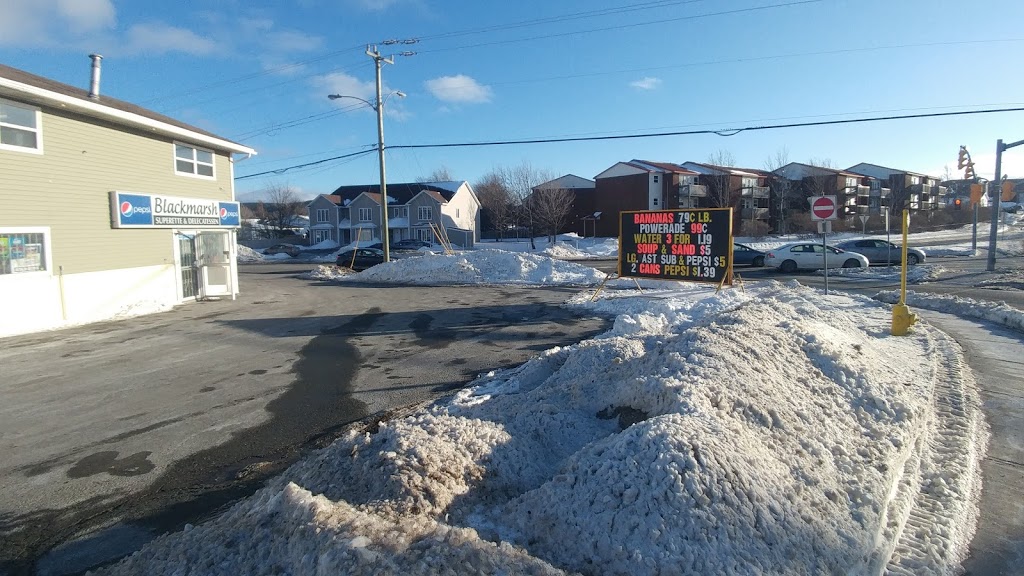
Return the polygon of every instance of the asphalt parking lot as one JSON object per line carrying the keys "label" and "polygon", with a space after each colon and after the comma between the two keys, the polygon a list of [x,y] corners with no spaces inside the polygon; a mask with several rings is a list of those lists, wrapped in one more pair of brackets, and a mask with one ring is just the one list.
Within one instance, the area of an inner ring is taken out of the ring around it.
{"label": "asphalt parking lot", "polygon": [[410,287],[327,284],[293,277],[309,265],[277,264],[241,266],[239,300],[190,303],[166,313],[0,340],[0,364],[5,368],[0,387],[0,454],[0,574],[72,574],[130,552],[157,535],[200,520],[253,490],[306,452],[325,445],[351,425],[368,426],[397,410],[442,396],[492,369],[516,366],[544,349],[576,342],[606,329],[607,320],[563,309],[559,305],[578,290],[558,287]]}

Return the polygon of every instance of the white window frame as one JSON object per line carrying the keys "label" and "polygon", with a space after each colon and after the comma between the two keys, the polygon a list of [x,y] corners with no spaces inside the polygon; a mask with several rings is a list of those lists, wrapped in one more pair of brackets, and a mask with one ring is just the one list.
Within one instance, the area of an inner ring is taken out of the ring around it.
{"label": "white window frame", "polygon": [[408,218],[408,207],[403,206],[401,209],[400,217],[404,218]]}
{"label": "white window frame", "polygon": [[359,222],[368,222],[372,221],[372,208],[358,208],[358,214]]}
{"label": "white window frame", "polygon": [[[202,179],[205,180],[216,180],[216,153],[212,150],[200,147],[184,142],[174,141],[172,145],[172,156],[174,171],[176,175]],[[192,159],[179,158],[177,154],[177,150],[178,146],[191,149],[192,153]],[[178,160],[185,161],[190,161],[193,166],[193,172],[185,172],[178,169]],[[212,163],[200,162],[197,157],[197,151],[202,151],[210,153],[212,157]],[[208,176],[198,173],[198,165],[210,166],[212,174]]]}
{"label": "white window frame", "polygon": [[34,112],[35,118],[35,128],[30,128],[22,125],[0,122],[0,127],[8,127],[18,130],[34,132],[36,136],[36,147],[28,147],[5,144],[0,143],[0,150],[7,150],[42,155],[43,151],[42,116],[40,108],[35,106],[0,98],[0,102],[10,106],[21,108]]}
{"label": "white window frame", "polygon": [[419,206],[418,209],[418,221],[433,221],[432,207],[430,206]]}
{"label": "white window frame", "polygon": [[[25,272],[0,273],[0,282],[7,278],[23,278],[44,276],[48,276],[52,275],[53,266],[52,259],[52,235],[49,227],[0,227],[0,234],[4,235],[15,234],[43,234],[43,248],[42,257],[44,261],[44,270]],[[10,245],[9,243],[6,250],[10,251]]]}
{"label": "white window frame", "polygon": [[329,210],[325,208],[316,208],[317,222],[322,223],[329,222]]}

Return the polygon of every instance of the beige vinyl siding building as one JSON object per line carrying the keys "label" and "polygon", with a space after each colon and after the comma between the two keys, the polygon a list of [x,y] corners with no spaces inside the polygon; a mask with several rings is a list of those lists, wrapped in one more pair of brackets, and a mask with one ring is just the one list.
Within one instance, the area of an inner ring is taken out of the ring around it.
{"label": "beige vinyl siding building", "polygon": [[[116,227],[112,191],[141,196],[188,199],[209,203],[229,214],[234,196],[232,154],[253,154],[253,150],[124,102],[102,96],[90,98],[88,92],[0,65],[0,173],[4,174],[0,190],[0,291],[7,301],[18,301],[20,310],[0,318],[0,336],[81,323],[149,310],[160,310],[205,295],[237,295],[237,270],[234,264],[234,227],[186,218],[181,226]],[[31,246],[33,271],[14,262],[25,262],[25,246]],[[34,129],[35,143],[28,137]]]}

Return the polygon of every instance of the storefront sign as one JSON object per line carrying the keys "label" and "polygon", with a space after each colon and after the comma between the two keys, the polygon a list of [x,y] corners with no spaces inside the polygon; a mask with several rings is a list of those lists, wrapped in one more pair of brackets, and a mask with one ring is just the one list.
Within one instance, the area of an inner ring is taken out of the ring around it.
{"label": "storefront sign", "polygon": [[113,228],[227,228],[240,226],[240,203],[156,195],[146,195],[114,191],[110,193],[111,211],[111,224]]}
{"label": "storefront sign", "polygon": [[650,278],[667,280],[721,282],[728,275],[732,245],[732,209],[728,208],[629,212],[620,212],[619,263],[619,276],[624,277]]}

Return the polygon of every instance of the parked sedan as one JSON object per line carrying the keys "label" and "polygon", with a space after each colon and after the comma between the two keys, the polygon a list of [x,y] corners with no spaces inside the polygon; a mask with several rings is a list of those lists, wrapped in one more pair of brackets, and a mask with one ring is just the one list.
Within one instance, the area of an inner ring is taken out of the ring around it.
{"label": "parked sedan", "polygon": [[757,250],[742,244],[734,243],[733,250],[733,265],[743,265],[755,267],[763,267],[765,264],[765,252]]}
{"label": "parked sedan", "polygon": [[404,239],[395,242],[390,245],[390,247],[396,250],[417,250],[421,248],[428,247],[428,248],[432,246],[431,242],[414,239]]}
{"label": "parked sedan", "polygon": [[867,257],[859,253],[846,251],[832,246],[824,246],[820,243],[806,242],[797,242],[784,245],[767,251],[765,259],[765,265],[775,267],[785,273],[791,273],[799,269],[810,270],[823,269],[827,258],[828,268],[846,268],[869,267],[869,261]]}
{"label": "parked sedan", "polygon": [[274,255],[284,253],[292,257],[298,256],[301,252],[301,250],[298,246],[290,244],[275,244],[263,250],[263,254],[268,255]]}
{"label": "parked sedan", "polygon": [[346,267],[358,271],[363,270],[384,262],[384,254],[382,250],[371,248],[357,248],[347,250],[338,254],[336,264],[340,267]]}
{"label": "parked sedan", "polygon": [[[847,241],[837,244],[838,248],[854,251],[865,255],[872,264],[900,264],[902,255],[900,246],[884,240],[876,239],[860,239]],[[907,246],[907,265],[915,265],[924,262],[926,257],[925,251]]]}

